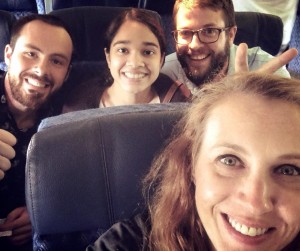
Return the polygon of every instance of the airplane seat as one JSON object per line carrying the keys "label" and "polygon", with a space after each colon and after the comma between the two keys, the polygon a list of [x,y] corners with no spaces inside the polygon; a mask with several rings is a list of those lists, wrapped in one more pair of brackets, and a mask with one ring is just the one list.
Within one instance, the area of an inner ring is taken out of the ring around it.
{"label": "airplane seat", "polygon": [[172,15],[174,3],[176,1],[172,0],[164,0],[164,4],[158,4],[158,2],[157,1],[143,0],[141,4],[141,8],[152,10],[158,12],[161,17],[162,21],[163,29],[164,27],[167,43],[167,48],[166,55],[173,53],[175,50],[175,42],[171,33],[172,30],[174,30],[173,20]]}
{"label": "airplane seat", "polygon": [[[66,96],[70,94],[75,85],[81,84],[90,79],[106,74],[107,70],[107,66],[104,51],[104,47],[103,38],[109,24],[115,16],[125,9],[130,7],[119,7],[97,6],[83,6],[79,7],[75,7],[55,10],[49,13],[62,19],[70,31],[74,43],[75,51],[74,58],[69,76],[60,93],[60,97],[58,97],[56,103],[59,108],[64,101]],[[151,11],[159,20],[160,16],[155,12]]]}
{"label": "airplane seat", "polygon": [[4,61],[4,53],[5,47],[10,41],[10,34],[11,28],[13,24],[16,19],[15,15],[11,12],[3,10],[0,10],[0,51],[1,49],[0,58],[0,70],[5,71],[6,71],[7,67]]}
{"label": "airplane seat", "polygon": [[12,12],[16,17],[17,18],[34,13],[46,14],[45,13],[45,11],[44,0],[27,0],[17,1],[5,0],[1,0],[0,3],[0,10],[4,10]]}
{"label": "airplane seat", "polygon": [[274,56],[275,56],[279,53],[282,41],[283,35],[283,23],[280,17],[273,15],[264,13],[254,12],[235,12],[236,21],[237,27],[237,33],[234,42],[237,45],[243,42],[247,43],[249,48],[257,46],[261,47],[265,51]]}
{"label": "airplane seat", "polygon": [[[291,38],[289,46],[291,48],[296,48],[300,52],[300,10],[300,3],[298,6],[298,10],[292,33],[291,36]],[[298,54],[288,65],[288,69],[292,77],[294,77],[300,79],[300,54]]]}
{"label": "airplane seat", "polygon": [[174,126],[189,105],[188,103],[171,103],[167,104],[154,104],[111,107],[104,109],[93,109],[68,113],[47,119],[42,122],[37,133],[32,138],[27,155],[26,176],[26,201],[34,232],[34,251],[54,251],[82,250],[113,224],[121,219],[128,218],[144,209],[144,204],[141,189],[141,181],[148,170],[155,155],[162,149]]}
{"label": "airplane seat", "polygon": [[[283,25],[282,20],[278,16],[267,14],[255,12],[235,12],[236,16],[236,21],[238,29],[234,42],[237,45],[243,42],[247,43],[249,47],[260,46],[264,50],[273,56],[277,55],[280,49],[281,44],[283,35]],[[173,10],[174,0],[165,0],[164,4],[158,4],[156,0],[143,0],[142,7],[148,9],[158,12],[161,15],[167,38],[168,43],[167,54],[173,53],[175,50],[175,43],[173,38],[171,32],[174,28],[173,24],[172,15]]]}

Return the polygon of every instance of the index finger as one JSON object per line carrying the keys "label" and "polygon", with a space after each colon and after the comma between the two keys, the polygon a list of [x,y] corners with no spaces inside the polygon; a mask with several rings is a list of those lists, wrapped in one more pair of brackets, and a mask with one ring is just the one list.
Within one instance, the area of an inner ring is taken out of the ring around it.
{"label": "index finger", "polygon": [[17,141],[15,136],[9,132],[5,130],[1,129],[0,130],[0,141],[1,141],[11,146],[15,145]]}
{"label": "index finger", "polygon": [[283,66],[289,63],[292,59],[298,55],[298,50],[294,48],[292,48],[279,55],[272,59],[268,62],[262,66],[257,70],[257,72],[272,73],[273,73],[279,69]]}
{"label": "index finger", "polygon": [[241,43],[237,48],[235,59],[235,72],[247,72],[249,71],[248,62],[248,54],[247,56],[248,45],[245,43]]}

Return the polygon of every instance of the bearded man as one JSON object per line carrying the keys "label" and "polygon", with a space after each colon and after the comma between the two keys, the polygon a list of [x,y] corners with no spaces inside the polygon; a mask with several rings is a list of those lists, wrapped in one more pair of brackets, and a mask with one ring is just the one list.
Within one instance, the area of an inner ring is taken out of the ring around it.
{"label": "bearded man", "polygon": [[[233,4],[231,0],[176,0],[173,11],[173,21],[176,28],[172,33],[176,43],[176,52],[167,56],[162,72],[171,77],[174,81],[178,80],[187,85],[192,92],[204,83],[217,80],[236,71],[235,62],[237,54],[237,46],[233,44],[237,29],[235,19]],[[247,49],[248,66],[250,71],[259,69],[263,65],[275,58],[258,47]],[[285,66],[283,66],[274,73],[286,77],[291,77]]]}
{"label": "bearded man", "polygon": [[8,70],[0,74],[0,190],[0,250],[32,250],[32,233],[31,224],[25,204],[25,168],[27,147],[32,136],[37,130],[38,125],[43,118],[53,115],[50,101],[53,96],[61,87],[68,74],[73,50],[73,44],[70,36],[63,23],[56,17],[49,15],[31,15],[18,20],[12,28],[10,44],[6,45],[4,55]]}

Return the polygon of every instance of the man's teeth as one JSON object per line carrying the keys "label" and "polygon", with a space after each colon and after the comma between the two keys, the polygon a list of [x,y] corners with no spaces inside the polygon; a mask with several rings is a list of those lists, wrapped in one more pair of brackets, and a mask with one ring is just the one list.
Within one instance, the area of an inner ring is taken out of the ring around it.
{"label": "man's teeth", "polygon": [[192,56],[190,57],[194,60],[202,60],[208,57],[208,55],[199,55],[197,56]]}
{"label": "man's teeth", "polygon": [[46,87],[46,85],[40,82],[38,82],[32,79],[27,79],[28,84],[38,87]]}
{"label": "man's teeth", "polygon": [[124,73],[126,77],[134,79],[139,79],[145,77],[146,74],[142,73],[134,74],[135,73],[126,72]]}
{"label": "man's teeth", "polygon": [[245,225],[241,224],[230,218],[229,217],[229,222],[234,229],[239,232],[245,235],[253,237],[261,235],[265,233],[268,229],[266,228],[260,228],[248,227]]}

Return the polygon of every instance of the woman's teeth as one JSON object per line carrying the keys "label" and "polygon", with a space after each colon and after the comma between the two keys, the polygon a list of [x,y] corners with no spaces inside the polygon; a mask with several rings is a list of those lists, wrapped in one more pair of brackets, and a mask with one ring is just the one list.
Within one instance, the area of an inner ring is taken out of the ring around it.
{"label": "woman's teeth", "polygon": [[269,229],[265,228],[259,228],[249,227],[243,224],[239,223],[234,220],[230,218],[229,217],[229,222],[230,224],[236,231],[241,233],[241,234],[253,237],[257,236],[262,235]]}

